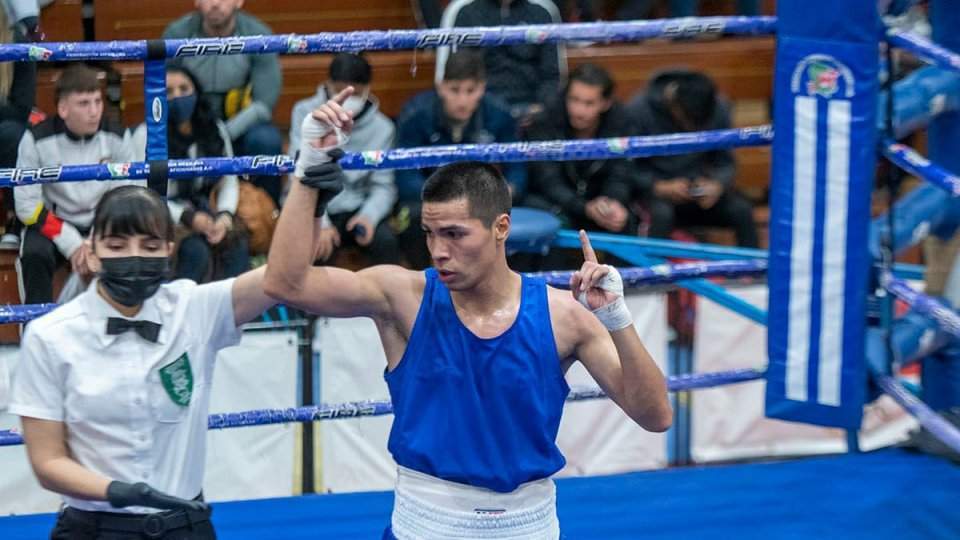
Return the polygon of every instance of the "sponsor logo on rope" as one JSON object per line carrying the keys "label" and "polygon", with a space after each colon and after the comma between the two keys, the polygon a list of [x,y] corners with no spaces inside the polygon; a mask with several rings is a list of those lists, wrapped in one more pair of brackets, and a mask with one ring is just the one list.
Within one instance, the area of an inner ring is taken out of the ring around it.
{"label": "sponsor logo on rope", "polygon": [[545,42],[547,38],[548,34],[546,31],[533,29],[528,29],[525,34],[525,38],[528,43],[541,44]]}
{"label": "sponsor logo on rope", "polygon": [[265,156],[255,156],[252,161],[252,168],[269,167],[276,167],[280,169],[287,168],[293,169],[294,164],[294,160],[288,156],[284,155],[269,156],[263,155]]}
{"label": "sponsor logo on rope", "polygon": [[774,129],[772,125],[767,125],[763,126],[754,126],[742,128],[740,130],[740,139],[747,139],[756,136],[767,138],[772,138]]}
{"label": "sponsor logo on rope", "polygon": [[108,163],[107,168],[112,178],[125,178],[129,177],[129,173],[131,165],[130,163]]}
{"label": "sponsor logo on rope", "polygon": [[663,33],[663,37],[685,37],[704,34],[722,34],[726,26],[723,21],[707,21],[697,18],[684,18],[669,23],[664,26]]}
{"label": "sponsor logo on rope", "polygon": [[187,43],[179,46],[175,53],[174,57],[214,55],[228,55],[239,54],[243,52],[244,46],[243,42],[239,41],[229,41],[206,42],[198,43]]}
{"label": "sponsor logo on rope", "polygon": [[371,415],[376,412],[376,405],[371,402],[353,402],[344,404],[335,408],[327,408],[314,412],[314,419],[319,420],[338,418],[347,418]]}
{"label": "sponsor logo on rope", "polygon": [[53,51],[49,49],[43,47],[35,46],[31,45],[28,49],[28,56],[31,60],[40,61],[47,60],[53,55]]}
{"label": "sponsor logo on rope", "polygon": [[14,183],[21,183],[33,181],[39,183],[56,181],[60,179],[62,172],[62,167],[56,167],[30,168],[8,169],[0,169],[0,180],[8,180]]}
{"label": "sponsor logo on rope", "polygon": [[479,45],[483,41],[484,34],[480,32],[436,32],[419,37],[414,48],[422,48],[446,46],[466,46],[466,47]]}
{"label": "sponsor logo on rope", "polygon": [[375,166],[379,165],[384,161],[385,155],[383,151],[365,151],[361,152],[361,156],[365,165]]}
{"label": "sponsor logo on rope", "polygon": [[855,82],[852,72],[848,67],[831,56],[822,54],[814,54],[806,57],[799,62],[795,68],[791,80],[791,91],[795,94],[804,94],[808,96],[818,96],[828,99],[835,97],[852,98],[855,92]]}
{"label": "sponsor logo on rope", "polygon": [[621,154],[625,153],[629,146],[629,139],[625,137],[608,139],[607,144],[609,150],[615,153]]}
{"label": "sponsor logo on rope", "polygon": [[191,400],[193,388],[193,375],[188,355],[185,353],[174,361],[167,365],[159,369],[159,373],[163,387],[173,402],[178,405],[184,407],[188,406]]}
{"label": "sponsor logo on rope", "polygon": [[287,39],[287,51],[290,53],[302,53],[306,51],[308,47],[308,43],[306,39],[299,37],[295,35],[290,35]]}

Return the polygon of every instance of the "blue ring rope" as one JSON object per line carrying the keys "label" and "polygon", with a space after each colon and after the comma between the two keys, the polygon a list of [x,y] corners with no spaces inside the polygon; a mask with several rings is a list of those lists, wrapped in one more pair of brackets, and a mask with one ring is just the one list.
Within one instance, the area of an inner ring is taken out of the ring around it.
{"label": "blue ring rope", "polygon": [[908,51],[922,60],[931,64],[944,68],[960,71],[960,55],[938,45],[924,37],[899,30],[889,30],[887,34],[887,40],[892,45]]}
{"label": "blue ring rope", "polygon": [[960,452],[960,430],[931,409],[902,386],[897,380],[890,376],[874,374],[875,380],[884,392],[892,398],[914,417],[924,427],[956,452]]}
{"label": "blue ring rope", "polygon": [[[445,46],[486,47],[572,42],[632,42],[656,38],[683,38],[701,35],[736,35],[753,36],[770,35],[775,32],[776,18],[768,16],[756,17],[698,17],[618,22],[576,23],[498,27],[467,27],[421,30],[360,31],[343,33],[291,34],[241,37],[163,40],[167,58],[247,54],[300,54],[434,48]],[[55,42],[31,44],[0,44],[0,61],[14,61],[147,60],[147,40],[128,40],[105,42]]]}
{"label": "blue ring rope", "polygon": [[[208,429],[218,429],[282,423],[318,421],[390,415],[393,411],[391,402],[387,400],[373,400],[342,403],[335,405],[308,406],[295,408],[254,410],[232,413],[216,413],[208,416]],[[722,372],[692,374],[667,378],[668,390],[674,392],[712,387],[764,379],[765,371],[757,369],[746,368]],[[567,398],[568,402],[605,398],[607,396],[598,388],[572,389]],[[10,446],[22,444],[23,440],[19,433],[9,430],[0,430],[0,446]]]}
{"label": "blue ring rope", "polygon": [[[752,277],[761,277],[766,274],[767,262],[762,260],[753,261],[732,261],[685,263],[673,265],[662,264],[644,268],[620,268],[625,287],[633,287],[659,285],[696,277],[722,277],[729,278]],[[58,304],[43,304],[13,305],[0,306],[0,324],[25,323],[55,309]],[[572,272],[550,272],[528,275],[545,277],[548,283],[557,287],[564,288],[568,286]]]}
{"label": "blue ring rope", "polygon": [[960,316],[952,309],[938,300],[913,289],[905,282],[887,274],[883,274],[881,278],[881,285],[889,292],[910,306],[915,312],[928,318],[936,323],[940,328],[956,337],[960,337]]}
{"label": "blue ring rope", "polygon": [[960,196],[960,177],[935,164],[908,146],[897,143],[889,138],[883,142],[882,150],[885,156],[906,172],[910,173],[950,193],[955,197]]}
{"label": "blue ring rope", "polygon": [[[432,167],[467,159],[489,162],[520,162],[558,160],[618,159],[677,154],[740,147],[769,145],[773,137],[772,127],[766,126],[675,134],[599,139],[436,146],[347,153],[339,162],[346,170],[375,169],[410,169]],[[148,178],[150,170],[147,162],[132,162],[33,168],[16,168],[0,169],[0,187],[11,187],[41,183]],[[293,172],[294,162],[289,156],[277,155],[168,160],[168,176],[175,179],[235,174],[280,175]]]}

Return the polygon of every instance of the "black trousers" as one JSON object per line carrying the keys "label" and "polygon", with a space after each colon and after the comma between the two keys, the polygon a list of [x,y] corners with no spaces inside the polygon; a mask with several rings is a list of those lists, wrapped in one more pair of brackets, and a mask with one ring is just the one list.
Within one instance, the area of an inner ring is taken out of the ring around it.
{"label": "black trousers", "polygon": [[148,515],[131,515],[108,512],[92,512],[66,508],[61,511],[50,537],[53,540],[216,540],[216,535],[208,512],[167,511]]}
{"label": "black trousers", "polygon": [[694,227],[701,226],[728,227],[733,228],[739,247],[757,248],[759,243],[757,229],[753,216],[753,208],[747,200],[735,192],[725,192],[713,207],[705,210],[694,202],[675,205],[668,201],[654,197],[645,202],[651,218],[649,236],[657,238],[667,238],[675,228]]}
{"label": "black trousers", "polygon": [[[20,279],[24,294],[23,303],[32,304],[53,302],[53,276],[57,269],[68,262],[52,241],[44,236],[35,224],[26,228],[22,240],[19,260],[20,268]],[[87,230],[81,230],[81,235],[86,235]]]}

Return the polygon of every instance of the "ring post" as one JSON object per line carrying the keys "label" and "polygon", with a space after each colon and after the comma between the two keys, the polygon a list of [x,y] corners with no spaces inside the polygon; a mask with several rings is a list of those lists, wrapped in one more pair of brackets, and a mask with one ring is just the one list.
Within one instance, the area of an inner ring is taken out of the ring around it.
{"label": "ring post", "polygon": [[[924,358],[922,362],[921,377],[921,384],[924,390],[924,401],[936,410],[948,409],[960,404],[960,381],[954,374],[959,368],[955,347],[948,347],[937,355]],[[957,150],[960,139],[960,112],[952,111],[940,114],[931,121],[928,131],[928,146],[930,160],[950,173],[960,176],[960,154]],[[955,53],[960,53],[960,0],[933,0],[930,5],[930,18],[932,26],[932,38],[936,44]]]}
{"label": "ring post", "polygon": [[881,35],[876,0],[842,0],[829,10],[811,12],[808,1],[782,0],[778,4],[778,38],[775,80],[775,123],[778,132],[773,144],[769,281],[768,374],[765,409],[768,417],[857,430],[861,421],[865,387],[864,350],[867,284],[871,260],[866,248],[877,141],[876,121],[879,59],[877,41]]}
{"label": "ring post", "polygon": [[167,130],[167,121],[168,109],[166,95],[166,83],[165,48],[162,40],[152,40],[147,43],[147,52],[148,58],[144,63],[144,88],[145,120],[147,128],[147,139],[145,153],[146,161],[151,164],[148,180],[148,187],[165,197],[167,192],[166,160],[168,159]]}

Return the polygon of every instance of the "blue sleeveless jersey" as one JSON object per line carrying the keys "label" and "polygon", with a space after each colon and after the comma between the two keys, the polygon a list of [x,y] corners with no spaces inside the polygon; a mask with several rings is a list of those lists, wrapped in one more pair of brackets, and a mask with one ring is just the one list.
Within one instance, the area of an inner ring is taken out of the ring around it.
{"label": "blue sleeveless jersey", "polygon": [[385,375],[394,408],[394,420],[387,447],[399,465],[443,479],[510,493],[523,483],[548,477],[563,467],[565,460],[555,443],[566,395],[570,392],[562,373],[549,315],[545,280],[523,276],[521,304],[515,323],[501,335],[491,339],[479,338],[463,325],[456,313],[449,292],[432,268],[427,270],[423,299],[404,355],[396,368]]}

